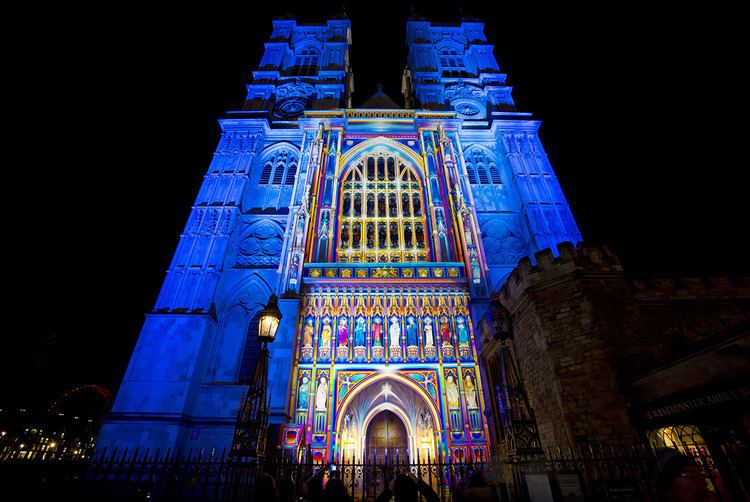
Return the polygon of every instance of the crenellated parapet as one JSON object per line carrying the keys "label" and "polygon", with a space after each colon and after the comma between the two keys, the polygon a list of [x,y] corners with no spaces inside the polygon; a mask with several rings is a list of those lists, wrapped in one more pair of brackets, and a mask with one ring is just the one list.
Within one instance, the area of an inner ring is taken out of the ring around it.
{"label": "crenellated parapet", "polygon": [[549,248],[543,249],[534,253],[534,262],[527,256],[520,259],[516,267],[510,275],[498,294],[504,304],[512,303],[531,287],[543,284],[548,281],[558,280],[562,276],[573,274],[577,270],[585,269],[592,272],[622,275],[623,269],[620,259],[605,246],[597,247],[586,247],[581,244],[576,248],[570,241],[559,243],[556,247],[557,255]]}

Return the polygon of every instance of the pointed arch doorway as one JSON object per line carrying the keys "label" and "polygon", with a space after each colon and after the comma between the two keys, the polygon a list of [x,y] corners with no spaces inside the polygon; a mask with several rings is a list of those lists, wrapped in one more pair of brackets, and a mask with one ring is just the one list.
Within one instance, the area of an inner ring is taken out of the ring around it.
{"label": "pointed arch doorway", "polygon": [[354,386],[343,401],[335,426],[339,447],[337,459],[354,459],[358,462],[372,462],[373,458],[385,460],[387,448],[389,461],[396,462],[396,451],[400,462],[416,462],[418,458],[435,458],[440,439],[439,432],[444,429],[440,415],[429,396],[423,395],[423,389],[413,381],[401,375],[378,373]]}
{"label": "pointed arch doorway", "polygon": [[409,439],[405,425],[400,418],[396,414],[389,410],[383,410],[373,417],[368,426],[366,436],[366,459],[378,462],[384,462],[388,460],[395,462],[397,458],[401,461],[408,461],[409,457]]}

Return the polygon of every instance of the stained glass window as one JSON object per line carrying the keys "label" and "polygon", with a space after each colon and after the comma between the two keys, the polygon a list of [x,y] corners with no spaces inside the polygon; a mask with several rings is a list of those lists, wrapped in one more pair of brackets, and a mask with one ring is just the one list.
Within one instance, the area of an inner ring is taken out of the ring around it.
{"label": "stained glass window", "polygon": [[427,261],[429,256],[424,209],[423,186],[413,167],[403,159],[389,152],[373,152],[359,159],[345,173],[341,183],[338,262],[408,262]]}

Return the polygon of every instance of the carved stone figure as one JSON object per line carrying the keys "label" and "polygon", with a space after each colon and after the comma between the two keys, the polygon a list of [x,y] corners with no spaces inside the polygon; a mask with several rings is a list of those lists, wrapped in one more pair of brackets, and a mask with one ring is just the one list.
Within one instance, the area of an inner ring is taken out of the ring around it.
{"label": "carved stone figure", "polygon": [[469,345],[469,334],[464,320],[462,317],[458,317],[456,321],[457,323],[456,330],[457,332],[459,345],[463,345],[465,346]]}
{"label": "carved stone figure", "polygon": [[477,395],[475,386],[473,381],[470,375],[466,374],[464,382],[464,390],[466,398],[467,408],[478,408],[477,401]]}
{"label": "carved stone figure", "polygon": [[365,319],[360,316],[357,320],[354,333],[354,345],[360,347],[365,346],[365,330],[366,332]]}
{"label": "carved stone figure", "polygon": [[451,344],[451,338],[449,322],[447,317],[443,316],[441,320],[441,325],[440,329],[441,335],[441,341],[445,344]]}
{"label": "carved stone figure", "polygon": [[305,374],[301,380],[299,387],[298,396],[298,409],[302,409],[307,410],[309,403],[309,378]]}
{"label": "carved stone figure", "polygon": [[393,316],[391,319],[390,329],[389,327],[390,345],[392,347],[400,347],[401,345],[400,340],[400,336],[401,332],[397,317]]}
{"label": "carved stone figure", "polygon": [[339,347],[346,347],[348,344],[349,331],[348,322],[346,317],[342,317],[339,322],[337,339]]}
{"label": "carved stone figure", "polygon": [[434,346],[434,337],[433,333],[432,320],[428,317],[424,319],[424,324],[425,346],[430,347]]}
{"label": "carved stone figure", "polygon": [[417,329],[417,324],[415,321],[413,316],[410,316],[406,327],[407,343],[408,346],[418,346]]}
{"label": "carved stone figure", "polygon": [[446,395],[448,402],[449,408],[460,408],[460,400],[459,391],[456,383],[452,374],[446,377]]}
{"label": "carved stone figure", "polygon": [[479,282],[481,276],[480,267],[475,253],[472,253],[470,257],[471,266],[474,282]]}
{"label": "carved stone figure", "polygon": [[383,328],[380,317],[378,315],[373,321],[371,332],[372,342],[373,346],[382,346],[382,334]]}
{"label": "carved stone figure", "polygon": [[316,393],[316,403],[315,408],[316,412],[325,412],[327,408],[328,389],[328,385],[327,380],[325,376],[321,376],[319,382]]}
{"label": "carved stone figure", "polygon": [[314,332],[313,321],[312,319],[307,319],[303,332],[303,347],[312,347],[313,335]]}
{"label": "carved stone figure", "polygon": [[302,245],[302,242],[304,237],[305,229],[305,218],[302,214],[298,219],[296,230],[295,241],[295,247],[299,249]]}
{"label": "carved stone figure", "polygon": [[331,339],[331,333],[332,329],[331,328],[329,319],[325,319],[321,332],[319,343],[319,347],[329,347]]}

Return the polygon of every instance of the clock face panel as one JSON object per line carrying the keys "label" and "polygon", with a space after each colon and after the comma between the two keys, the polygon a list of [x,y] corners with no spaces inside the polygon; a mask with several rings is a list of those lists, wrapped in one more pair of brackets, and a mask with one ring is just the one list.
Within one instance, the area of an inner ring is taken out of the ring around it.
{"label": "clock face panel", "polygon": [[456,111],[461,114],[467,116],[471,116],[479,114],[480,110],[476,105],[468,103],[462,103],[456,106]]}
{"label": "clock face panel", "polygon": [[301,116],[305,108],[306,99],[299,97],[290,97],[282,100],[276,105],[275,112],[276,115],[281,118],[295,118]]}
{"label": "clock face panel", "polygon": [[474,99],[464,98],[460,98],[450,102],[459,116],[466,118],[476,119],[481,118],[485,115],[483,108],[483,104]]}

